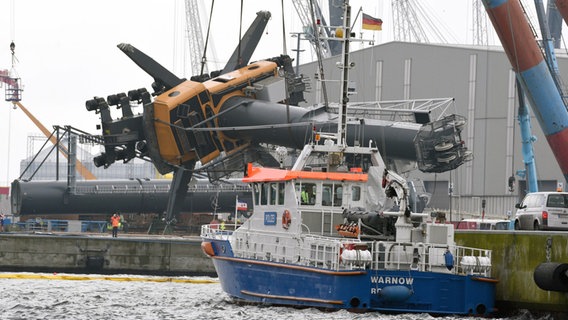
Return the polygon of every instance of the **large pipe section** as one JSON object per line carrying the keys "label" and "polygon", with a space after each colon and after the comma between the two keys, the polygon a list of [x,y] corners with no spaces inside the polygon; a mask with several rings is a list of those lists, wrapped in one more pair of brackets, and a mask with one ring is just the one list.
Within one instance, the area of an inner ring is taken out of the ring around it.
{"label": "large pipe section", "polygon": [[555,84],[546,62],[526,19],[520,4],[517,0],[483,0],[486,9],[512,66],[517,75],[549,144],[565,178],[568,182],[568,130],[568,113],[560,93]]}
{"label": "large pipe section", "polygon": [[[133,179],[135,180],[76,181],[75,193],[69,192],[68,184],[63,181],[31,181],[13,180],[11,190],[11,199],[12,213],[18,215],[75,214],[108,214],[118,211],[122,213],[163,213],[166,209],[170,180],[155,180]],[[239,200],[246,202],[251,207],[251,194],[247,186],[242,184],[226,184],[212,185],[205,180],[191,183],[181,209],[182,212],[234,212],[237,195]]]}
{"label": "large pipe section", "polygon": [[[307,108],[272,103],[238,96],[229,98],[221,109],[221,113],[226,110],[228,111],[219,117],[219,126],[232,129],[223,132],[228,136],[235,138],[245,138],[260,143],[266,143],[300,149],[312,140],[314,131],[332,133],[337,132],[337,114],[325,112],[325,107]],[[355,145],[356,140],[360,145],[366,145],[371,141],[377,146],[382,154],[390,159],[399,159],[411,161],[417,161],[415,139],[422,125],[417,123],[387,121],[372,119],[362,119],[358,121],[352,120],[347,123],[347,141],[349,145]],[[289,127],[289,123],[296,124]],[[241,107],[234,108],[237,104]]]}

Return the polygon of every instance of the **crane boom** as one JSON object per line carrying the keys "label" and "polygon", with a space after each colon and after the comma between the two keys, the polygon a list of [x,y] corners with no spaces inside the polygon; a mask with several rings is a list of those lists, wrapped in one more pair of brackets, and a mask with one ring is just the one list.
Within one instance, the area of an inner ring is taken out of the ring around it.
{"label": "crane boom", "polygon": [[520,82],[548,142],[550,147],[567,182],[568,180],[568,149],[564,146],[568,145],[568,113],[562,96],[538,45],[534,38],[521,6],[518,0],[483,0],[488,14],[505,50],[513,69],[521,80]]}
{"label": "crane boom", "polygon": [[[199,11],[198,0],[185,0],[187,33],[189,45],[189,56],[191,60],[192,75],[197,75],[201,73],[202,61],[201,57],[204,55],[204,50],[203,33],[201,25],[201,21]],[[208,73],[207,65],[203,63],[203,73]]]}

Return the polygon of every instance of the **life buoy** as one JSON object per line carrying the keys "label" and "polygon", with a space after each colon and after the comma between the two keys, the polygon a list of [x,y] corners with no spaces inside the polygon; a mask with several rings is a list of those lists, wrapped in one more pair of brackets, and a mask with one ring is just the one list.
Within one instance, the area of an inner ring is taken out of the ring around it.
{"label": "life buoy", "polygon": [[282,217],[282,227],[287,230],[290,226],[291,222],[291,215],[289,211],[288,210],[284,210]]}

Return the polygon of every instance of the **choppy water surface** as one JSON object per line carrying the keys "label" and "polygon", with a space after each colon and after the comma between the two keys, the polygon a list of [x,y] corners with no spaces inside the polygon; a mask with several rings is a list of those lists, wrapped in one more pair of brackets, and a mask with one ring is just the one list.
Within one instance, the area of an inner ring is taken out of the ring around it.
{"label": "choppy water surface", "polygon": [[[460,319],[465,320],[482,319],[473,317],[432,317],[426,314],[385,315],[378,313],[352,314],[346,311],[326,312],[311,308],[307,309],[299,309],[283,307],[272,307],[234,304],[217,283],[186,283],[143,281],[137,280],[148,279],[157,280],[162,278],[127,276],[120,276],[126,280],[136,280],[130,281],[103,280],[91,275],[89,280],[32,279],[25,274],[18,278],[9,277],[3,278],[0,272],[0,319],[176,319],[229,319],[233,320],[248,319],[326,319],[362,319],[401,320],[435,319],[439,320]],[[525,312],[521,312],[507,320],[550,319],[546,317],[535,318]],[[173,279],[207,279],[209,278],[180,278]]]}

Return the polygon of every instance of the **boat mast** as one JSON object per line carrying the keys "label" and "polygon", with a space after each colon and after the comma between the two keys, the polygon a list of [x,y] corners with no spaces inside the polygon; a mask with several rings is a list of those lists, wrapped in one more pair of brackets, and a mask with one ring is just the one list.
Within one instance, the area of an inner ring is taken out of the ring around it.
{"label": "boat mast", "polygon": [[347,114],[348,92],[349,70],[351,68],[349,60],[349,47],[351,30],[350,23],[351,8],[348,0],[345,0],[343,4],[344,8],[343,31],[342,62],[339,67],[342,68],[341,95],[341,106],[339,110],[340,123],[338,125],[338,139],[337,143],[341,146],[346,147],[346,130]]}

